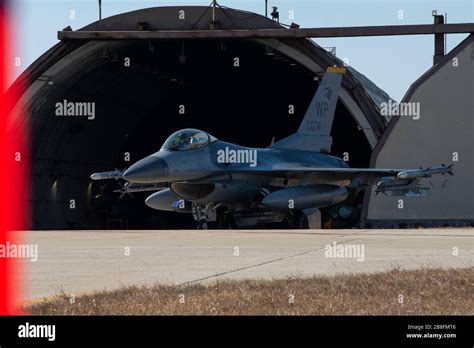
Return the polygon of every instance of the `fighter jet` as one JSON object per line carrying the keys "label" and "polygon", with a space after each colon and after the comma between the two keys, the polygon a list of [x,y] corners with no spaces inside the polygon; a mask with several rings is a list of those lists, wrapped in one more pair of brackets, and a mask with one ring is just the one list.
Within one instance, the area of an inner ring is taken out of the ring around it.
{"label": "fighter jet", "polygon": [[330,134],[342,79],[345,69],[341,67],[329,67],[324,75],[300,125],[297,132],[264,148],[250,148],[222,141],[204,131],[193,129],[183,129],[174,133],[165,141],[160,150],[137,162],[127,169],[91,174],[91,180],[115,179],[127,181],[121,190],[122,194],[144,191],[156,191],[145,200],[146,205],[154,209],[192,214],[199,228],[205,229],[213,225],[219,227],[243,227],[262,223],[288,221],[293,228],[310,228],[309,220],[321,208],[334,206],[346,200],[352,193],[369,186],[374,188],[377,193],[416,194],[419,180],[435,174],[452,174],[452,166],[443,165],[424,169],[404,169],[350,168],[345,161],[330,154],[332,142]]}

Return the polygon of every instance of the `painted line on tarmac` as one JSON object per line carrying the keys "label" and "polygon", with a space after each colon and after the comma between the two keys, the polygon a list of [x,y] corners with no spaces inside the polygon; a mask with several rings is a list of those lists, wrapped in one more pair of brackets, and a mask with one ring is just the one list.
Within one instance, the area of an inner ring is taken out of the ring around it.
{"label": "painted line on tarmac", "polygon": [[[323,246],[318,248],[283,257],[271,260],[256,264],[227,271],[208,276],[178,284],[179,285],[186,285],[210,279],[219,277],[225,275],[235,273],[241,271],[259,267],[265,265],[282,261],[300,256],[307,254],[325,249],[325,246]],[[357,239],[349,239],[351,240],[345,240],[337,244],[342,244],[356,240]]]}

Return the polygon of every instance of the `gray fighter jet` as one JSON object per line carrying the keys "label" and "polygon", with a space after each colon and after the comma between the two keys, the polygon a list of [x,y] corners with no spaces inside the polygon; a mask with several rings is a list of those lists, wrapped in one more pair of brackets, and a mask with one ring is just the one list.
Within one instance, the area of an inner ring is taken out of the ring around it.
{"label": "gray fighter jet", "polygon": [[304,228],[310,226],[311,217],[319,213],[319,208],[334,206],[344,201],[352,194],[368,186],[375,186],[375,192],[415,195],[419,194],[419,180],[435,174],[452,174],[452,166],[445,165],[423,169],[397,169],[351,168],[341,159],[330,155],[332,140],[330,134],[342,79],[345,68],[329,67],[325,74],[296,133],[265,148],[249,148],[221,141],[206,132],[195,129],[183,129],[172,134],[164,143],[159,151],[135,163],[127,169],[91,174],[91,180],[122,179],[127,182],[121,190],[122,194],[143,191],[157,191],[149,196],[145,202],[151,208],[192,214],[199,228],[208,228],[215,222],[219,228],[232,226],[239,227],[286,220],[295,228]]}

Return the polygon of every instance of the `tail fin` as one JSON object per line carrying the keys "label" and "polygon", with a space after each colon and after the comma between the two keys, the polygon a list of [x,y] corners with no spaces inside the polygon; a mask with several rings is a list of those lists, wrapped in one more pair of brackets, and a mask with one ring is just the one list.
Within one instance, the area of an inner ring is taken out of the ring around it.
{"label": "tail fin", "polygon": [[342,75],[346,72],[346,68],[334,67],[328,67],[326,72],[309,106],[297,132],[296,133],[273,144],[271,148],[300,150],[322,152],[331,152],[332,138],[330,135],[341,84],[342,80]]}

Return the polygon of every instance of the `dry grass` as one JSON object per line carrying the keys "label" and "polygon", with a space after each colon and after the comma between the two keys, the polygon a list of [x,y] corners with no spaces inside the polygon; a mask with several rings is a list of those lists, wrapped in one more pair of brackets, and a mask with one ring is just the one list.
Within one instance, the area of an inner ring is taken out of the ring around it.
{"label": "dry grass", "polygon": [[[221,315],[332,315],[351,314],[386,315],[413,314],[436,315],[474,314],[474,268],[466,269],[428,269],[412,271],[395,270],[385,273],[353,275],[343,275],[332,277],[295,278],[267,281],[262,280],[222,281],[207,285],[137,287],[133,286],[113,291],[101,292],[77,297],[74,304],[70,303],[68,295],[63,293],[51,299],[30,306],[25,309],[35,315]],[[403,295],[403,305],[398,302],[400,293]],[[294,303],[290,303],[290,294],[294,294]]]}

